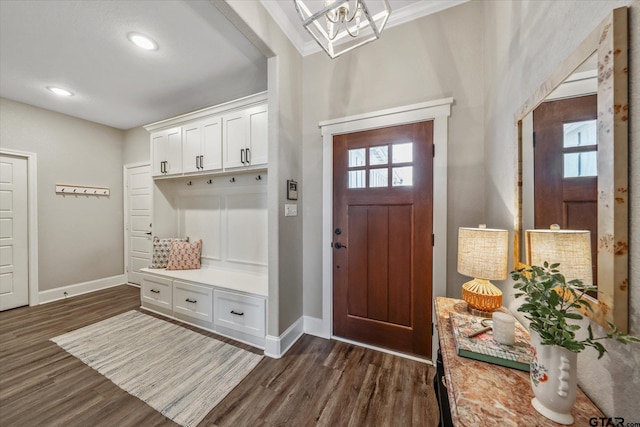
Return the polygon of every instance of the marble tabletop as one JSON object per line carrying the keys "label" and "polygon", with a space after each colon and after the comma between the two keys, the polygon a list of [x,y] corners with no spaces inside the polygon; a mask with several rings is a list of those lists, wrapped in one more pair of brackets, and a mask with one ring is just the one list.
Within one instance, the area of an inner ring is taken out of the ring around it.
{"label": "marble tabletop", "polygon": [[[466,312],[467,307],[464,300],[436,297],[435,308],[440,345],[443,361],[452,421],[455,426],[471,427],[489,425],[512,426],[561,426],[539,414],[530,404],[533,395],[528,372],[521,371],[463,357],[457,355],[449,317],[450,311]],[[576,426],[588,426],[590,417],[603,417],[601,412],[578,387],[577,399],[572,411]]]}

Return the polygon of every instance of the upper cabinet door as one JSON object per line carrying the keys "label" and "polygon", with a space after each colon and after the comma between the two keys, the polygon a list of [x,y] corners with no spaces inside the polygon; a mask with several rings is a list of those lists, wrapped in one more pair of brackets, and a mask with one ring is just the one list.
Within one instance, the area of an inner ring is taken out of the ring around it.
{"label": "upper cabinet door", "polygon": [[268,164],[268,119],[267,104],[258,106],[247,109],[246,114],[248,123],[249,133],[247,151],[245,156],[245,160],[247,164],[252,166]]}
{"label": "upper cabinet door", "polygon": [[201,130],[202,128],[200,123],[192,123],[182,127],[183,133],[183,145],[182,158],[183,172],[185,173],[201,171],[200,158],[201,152],[202,134]]}
{"label": "upper cabinet door", "polygon": [[200,167],[205,171],[213,171],[222,169],[222,117],[218,116],[201,122],[201,128],[202,138]]}
{"label": "upper cabinet door", "polygon": [[170,175],[175,174],[182,173],[182,127],[178,127],[167,130],[167,159],[166,174]]}
{"label": "upper cabinet door", "polygon": [[151,148],[152,176],[160,176],[164,174],[164,161],[166,160],[167,146],[167,139],[165,130],[151,134],[150,140]]}
{"label": "upper cabinet door", "polygon": [[245,157],[249,130],[247,124],[247,117],[245,111],[239,111],[223,116],[224,159],[224,169],[243,167],[247,166]]}

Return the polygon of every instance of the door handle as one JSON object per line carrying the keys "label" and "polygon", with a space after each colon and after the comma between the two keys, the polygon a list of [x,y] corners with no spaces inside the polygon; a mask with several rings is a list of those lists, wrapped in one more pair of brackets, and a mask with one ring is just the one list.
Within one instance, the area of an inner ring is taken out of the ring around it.
{"label": "door handle", "polygon": [[250,150],[251,149],[247,148],[245,150],[245,159],[247,164],[250,164],[251,160],[250,154]]}
{"label": "door handle", "polygon": [[244,165],[245,163],[245,149],[241,149],[241,161]]}
{"label": "door handle", "polygon": [[341,242],[337,242],[333,244],[333,247],[337,249],[345,248],[346,250],[347,246],[340,243]]}
{"label": "door handle", "polygon": [[200,155],[199,158],[200,156],[200,169],[204,169],[203,162],[204,155]]}
{"label": "door handle", "polygon": [[200,169],[199,162],[199,157],[201,156],[196,156],[195,160],[196,168],[199,169]]}

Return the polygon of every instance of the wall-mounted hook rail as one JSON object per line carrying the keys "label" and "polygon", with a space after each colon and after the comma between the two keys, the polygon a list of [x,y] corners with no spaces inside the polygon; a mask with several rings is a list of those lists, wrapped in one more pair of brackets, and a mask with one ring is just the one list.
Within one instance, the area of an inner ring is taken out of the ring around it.
{"label": "wall-mounted hook rail", "polygon": [[88,195],[103,196],[110,196],[110,191],[109,187],[86,186],[78,185],[74,185],[56,184],[55,189],[57,194],[74,194],[76,195],[80,194],[90,196]]}
{"label": "wall-mounted hook rail", "polygon": [[205,182],[208,184],[212,184],[213,183],[212,179],[210,179]]}
{"label": "wall-mounted hook rail", "polygon": [[262,180],[262,179],[261,175],[257,175],[255,179],[258,181]]}
{"label": "wall-mounted hook rail", "polygon": [[188,181],[187,184],[189,186],[193,185],[192,184],[192,181]]}
{"label": "wall-mounted hook rail", "polygon": [[233,177],[228,181],[232,183],[236,182],[236,181],[235,177]]}

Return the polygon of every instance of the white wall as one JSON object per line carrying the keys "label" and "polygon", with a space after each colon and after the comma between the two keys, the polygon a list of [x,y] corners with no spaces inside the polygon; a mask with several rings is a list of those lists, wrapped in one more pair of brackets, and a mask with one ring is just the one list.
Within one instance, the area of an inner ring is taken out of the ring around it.
{"label": "white wall", "polygon": [[[0,140],[3,148],[37,153],[38,194],[39,290],[42,291],[123,274],[123,194],[122,171],[123,134],[120,130],[2,98],[0,102]],[[110,197],[64,196],[55,193],[55,183],[104,186],[110,188]]]}
{"label": "white wall", "polygon": [[127,164],[143,162],[150,162],[150,133],[143,127],[136,127],[124,131],[123,163]]}
{"label": "white wall", "polygon": [[[302,181],[302,126],[302,57],[259,2],[240,0],[211,0],[268,58],[269,127],[269,262],[268,335],[278,337],[302,316],[302,299],[303,295],[302,276],[302,216],[284,217],[284,204],[287,203],[285,189],[287,178],[299,181],[299,194],[308,193]],[[298,212],[302,211],[303,195],[298,202]]]}
{"label": "white wall", "polygon": [[[640,136],[640,60],[640,1],[551,1],[529,0],[525,1],[485,1],[485,8],[485,157],[486,219],[493,225],[511,229],[514,223],[516,170],[515,165],[517,136],[514,117],[516,111],[613,8],[629,4],[630,52],[630,72],[630,190],[631,194],[630,255],[630,332],[640,336],[640,231],[640,189],[640,148],[637,143]],[[582,388],[608,417],[624,417],[627,422],[639,421],[638,392],[640,388],[640,345],[624,346],[607,341],[608,355],[597,361],[597,352],[588,349],[579,355],[579,380]],[[506,294],[505,305],[513,306],[511,282],[504,282],[501,287]],[[596,325],[598,333],[604,332]]]}
{"label": "white wall", "polygon": [[[322,317],[322,164],[322,141],[318,125],[320,121],[449,97],[455,100],[449,122],[450,128],[448,147],[448,230],[434,230],[437,238],[446,238],[450,242],[456,242],[458,226],[475,226],[482,220],[484,207],[483,162],[483,127],[482,2],[470,2],[403,25],[385,30],[380,39],[334,60],[322,52],[304,58],[303,126],[304,199],[304,315]],[[456,272],[456,245],[448,244],[448,295],[460,297],[460,287],[465,279]]]}

